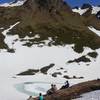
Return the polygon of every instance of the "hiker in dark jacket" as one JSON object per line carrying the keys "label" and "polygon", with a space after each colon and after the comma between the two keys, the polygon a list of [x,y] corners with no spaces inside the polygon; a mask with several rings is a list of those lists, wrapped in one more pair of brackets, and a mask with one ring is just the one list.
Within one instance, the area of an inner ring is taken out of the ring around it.
{"label": "hiker in dark jacket", "polygon": [[66,80],[65,85],[62,86],[61,89],[65,89],[69,87],[69,82],[67,81]]}

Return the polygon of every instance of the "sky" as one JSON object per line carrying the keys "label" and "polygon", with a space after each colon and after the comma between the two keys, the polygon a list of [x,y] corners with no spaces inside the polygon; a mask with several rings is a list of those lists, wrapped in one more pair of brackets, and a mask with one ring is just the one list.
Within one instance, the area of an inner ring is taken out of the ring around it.
{"label": "sky", "polygon": [[100,0],[64,0],[68,2],[67,3],[71,5],[73,7],[78,6],[82,6],[82,4],[87,3],[94,5],[100,5]]}
{"label": "sky", "polygon": [[[81,6],[82,4],[87,3],[94,5],[100,5],[100,0],[65,0],[67,3],[73,7],[77,6]],[[0,0],[0,3],[9,2],[13,1],[15,0]]]}

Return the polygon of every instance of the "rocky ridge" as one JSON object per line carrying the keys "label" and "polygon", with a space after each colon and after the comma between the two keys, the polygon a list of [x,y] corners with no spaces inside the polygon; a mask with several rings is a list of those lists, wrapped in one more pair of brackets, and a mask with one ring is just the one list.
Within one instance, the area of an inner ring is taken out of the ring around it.
{"label": "rocky ridge", "polygon": [[[87,28],[88,26],[92,26],[97,29],[100,29],[100,22],[96,17],[95,15],[85,14],[87,15],[80,16],[79,14],[72,12],[72,11],[69,5],[62,0],[27,0],[24,4],[24,5],[17,7],[0,7],[0,27],[4,27],[4,29],[8,28],[11,25],[19,21],[20,23],[17,25],[6,34],[14,35],[18,35],[22,42],[26,40],[24,39],[26,36],[30,37],[34,37],[35,35],[39,35],[40,37],[41,38],[29,39],[28,39],[27,43],[26,43],[22,45],[31,47],[34,44],[39,44],[41,43],[45,45],[44,40],[49,40],[47,39],[51,38],[51,40],[48,44],[48,46],[57,45],[55,46],[59,45],[63,46],[69,44],[75,44],[73,48],[74,52],[75,51],[79,53],[84,51],[83,47],[89,47],[92,49],[96,49],[100,47],[100,37],[98,36]],[[3,48],[7,48],[6,44],[4,43],[4,39],[2,38],[2,42],[0,44]],[[5,37],[1,34],[3,33],[0,33],[1,37]]]}

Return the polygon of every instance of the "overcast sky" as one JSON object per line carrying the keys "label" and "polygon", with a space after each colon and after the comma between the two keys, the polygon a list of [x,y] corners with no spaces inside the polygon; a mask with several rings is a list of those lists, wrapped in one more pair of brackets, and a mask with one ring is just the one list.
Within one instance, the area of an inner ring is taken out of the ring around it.
{"label": "overcast sky", "polygon": [[[68,2],[68,5],[69,3],[72,7],[79,6],[80,6],[84,3],[89,3],[93,5],[100,5],[100,0],[64,0]],[[0,0],[0,3],[6,2],[10,2],[15,0]]]}

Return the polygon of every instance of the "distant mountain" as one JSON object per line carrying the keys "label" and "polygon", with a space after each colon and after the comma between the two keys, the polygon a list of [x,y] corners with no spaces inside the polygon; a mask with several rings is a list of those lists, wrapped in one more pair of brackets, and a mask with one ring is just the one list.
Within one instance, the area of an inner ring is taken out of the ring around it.
{"label": "distant mountain", "polygon": [[[92,26],[97,29],[100,29],[100,20],[98,20],[97,16],[91,13],[87,14],[86,14],[87,12],[90,8],[83,9],[80,8],[80,13],[82,9],[83,11],[83,14],[80,15],[73,10],[73,12],[70,6],[62,0],[27,0],[20,5],[21,6],[16,6],[16,5],[18,1],[17,1],[12,4],[5,7],[1,5],[0,10],[0,27],[4,27],[4,29],[8,28],[11,25],[17,22],[19,22],[19,24],[9,31],[8,34],[12,35],[16,35],[17,34],[20,38],[22,41],[26,36],[33,37],[38,34],[41,37],[37,39],[29,39],[28,42],[23,46],[31,46],[34,44],[38,44],[42,42],[44,41],[42,40],[48,40],[49,36],[52,40],[52,41],[48,43],[48,46],[57,45],[61,45],[63,46],[67,44],[75,44],[73,48],[75,50],[73,51],[79,52],[77,53],[83,52],[84,48],[82,47],[86,46],[91,48],[92,49],[96,49],[100,47],[100,37],[93,32],[89,30],[88,26]],[[2,41],[1,40],[0,45],[4,45],[4,39],[2,33],[0,33],[1,36],[0,37]],[[6,46],[2,46],[5,48],[6,48]],[[85,13],[86,15],[82,15]],[[14,6],[11,5],[15,4],[14,5]]]}
{"label": "distant mountain", "polygon": [[91,8],[93,7],[89,4],[86,4],[86,3],[82,5],[81,9]]}
{"label": "distant mountain", "polygon": [[96,16],[99,20],[100,18],[100,10],[99,12],[97,12]]}
{"label": "distant mountain", "polygon": [[[81,15],[81,12],[82,14],[91,9],[91,14],[97,14],[97,12],[99,12],[100,11],[100,7],[99,6],[93,6],[89,4],[83,4],[82,7],[79,7],[78,6],[73,8],[73,11],[79,13]],[[82,12],[83,12],[83,13]]]}

